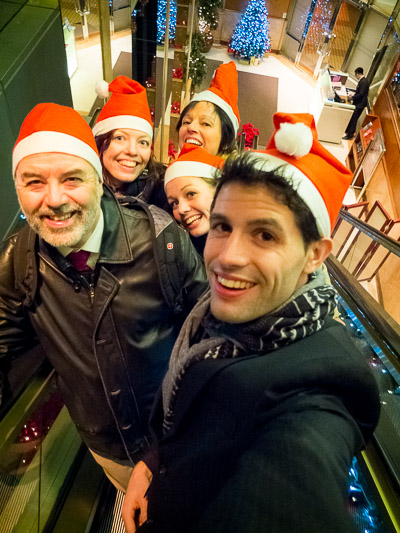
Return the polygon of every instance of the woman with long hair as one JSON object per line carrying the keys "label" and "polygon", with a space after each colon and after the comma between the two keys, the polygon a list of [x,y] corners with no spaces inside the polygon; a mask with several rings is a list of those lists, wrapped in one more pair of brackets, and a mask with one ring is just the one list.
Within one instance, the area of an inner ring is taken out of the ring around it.
{"label": "woman with long hair", "polygon": [[93,129],[103,168],[104,181],[114,192],[121,201],[130,196],[138,197],[148,203],[157,205],[163,208],[168,208],[163,188],[164,165],[155,161],[152,149],[153,126],[145,88],[137,82],[125,76],[119,76],[111,83],[101,82],[96,89],[98,96],[107,97],[111,92],[111,96],[104,106]]}

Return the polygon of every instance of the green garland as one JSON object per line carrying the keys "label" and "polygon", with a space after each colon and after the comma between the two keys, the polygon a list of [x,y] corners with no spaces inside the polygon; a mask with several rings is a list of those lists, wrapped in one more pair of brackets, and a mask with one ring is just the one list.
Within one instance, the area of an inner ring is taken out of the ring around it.
{"label": "green garland", "polygon": [[[204,46],[203,38],[200,33],[195,32],[192,36],[191,51],[189,67],[189,76],[192,80],[192,89],[200,86],[206,75],[206,58],[201,52]],[[188,46],[185,53],[188,54]]]}

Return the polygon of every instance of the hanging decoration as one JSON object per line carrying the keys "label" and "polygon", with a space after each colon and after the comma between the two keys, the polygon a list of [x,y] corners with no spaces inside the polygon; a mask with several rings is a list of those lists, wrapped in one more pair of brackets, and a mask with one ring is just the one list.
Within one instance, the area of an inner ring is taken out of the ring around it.
{"label": "hanging decoration", "polygon": [[265,4],[265,0],[250,0],[245,12],[234,30],[229,46],[228,51],[241,58],[244,58],[250,61],[250,58],[262,58],[270,49],[269,25],[268,12]]}
{"label": "hanging decoration", "polygon": [[307,39],[307,46],[310,46],[316,49],[322,43],[324,34],[328,34],[329,32],[332,15],[333,4],[331,0],[312,0],[309,8],[307,14],[302,16],[300,20],[304,26],[302,33],[302,37]]}
{"label": "hanging decoration", "polygon": [[[312,0],[310,7],[305,18],[305,23],[302,35],[303,38],[306,38],[312,19],[317,1],[318,0]],[[303,20],[304,16],[300,18]]]}
{"label": "hanging decoration", "polygon": [[[159,44],[163,43],[165,34],[166,20],[167,0],[158,0],[157,13],[157,43]],[[175,0],[170,0],[170,12],[169,35],[170,40],[175,38],[176,23],[177,11],[177,5]]]}

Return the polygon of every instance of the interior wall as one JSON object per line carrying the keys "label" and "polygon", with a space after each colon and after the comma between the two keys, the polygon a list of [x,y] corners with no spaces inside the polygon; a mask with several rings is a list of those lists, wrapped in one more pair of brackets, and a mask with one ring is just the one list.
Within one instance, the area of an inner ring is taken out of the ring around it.
{"label": "interior wall", "polygon": [[376,12],[370,9],[366,15],[353,48],[351,54],[346,71],[352,74],[357,67],[362,67],[366,73],[367,73],[371,65],[380,41],[388,22],[387,17]]}

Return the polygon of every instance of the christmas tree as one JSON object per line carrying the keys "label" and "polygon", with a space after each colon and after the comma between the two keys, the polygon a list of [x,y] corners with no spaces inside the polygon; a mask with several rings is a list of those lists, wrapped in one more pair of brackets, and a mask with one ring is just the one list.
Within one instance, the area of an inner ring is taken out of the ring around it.
{"label": "christmas tree", "polygon": [[[164,40],[166,24],[166,20],[167,0],[158,0],[157,13],[157,43],[162,43]],[[175,37],[176,20],[177,12],[177,6],[175,0],[170,0],[170,14],[169,35],[169,39],[174,39]]]}
{"label": "christmas tree", "polygon": [[268,13],[264,0],[250,0],[245,12],[234,30],[229,47],[233,52],[241,57],[247,58],[254,57],[259,58],[264,56],[265,52],[270,50],[269,26]]}

